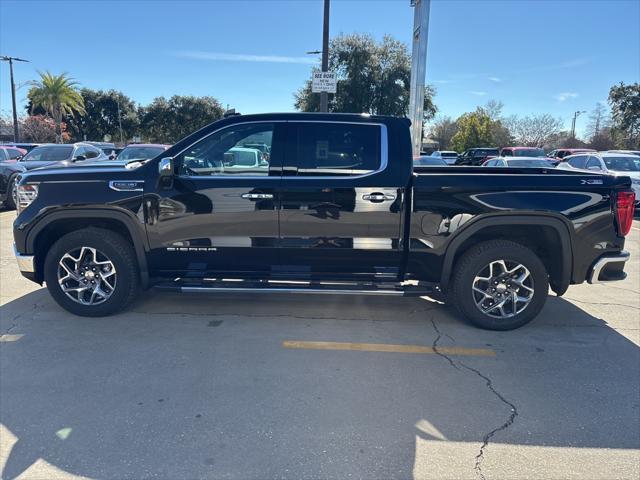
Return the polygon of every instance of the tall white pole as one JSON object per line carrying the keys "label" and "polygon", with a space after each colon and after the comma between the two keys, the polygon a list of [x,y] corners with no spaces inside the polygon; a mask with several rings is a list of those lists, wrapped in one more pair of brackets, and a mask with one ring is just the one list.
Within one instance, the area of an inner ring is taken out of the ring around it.
{"label": "tall white pole", "polygon": [[411,0],[411,3],[414,8],[414,20],[412,50],[412,61],[410,87],[409,117],[412,123],[411,131],[413,156],[416,156],[420,154],[423,132],[423,111],[427,53],[428,31],[430,8],[430,0]]}

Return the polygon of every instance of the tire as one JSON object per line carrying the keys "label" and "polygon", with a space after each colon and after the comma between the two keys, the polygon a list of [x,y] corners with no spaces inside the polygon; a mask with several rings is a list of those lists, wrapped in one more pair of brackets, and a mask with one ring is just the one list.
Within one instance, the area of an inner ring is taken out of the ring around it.
{"label": "tire", "polygon": [[6,198],[4,202],[5,206],[9,209],[12,210],[16,208],[16,201],[14,197],[14,190],[16,187],[16,176],[14,175],[9,181],[8,186],[7,184]]}
{"label": "tire", "polygon": [[[44,278],[47,287],[54,300],[64,309],[76,315],[90,317],[99,317],[113,314],[125,308],[137,295],[140,283],[137,260],[132,245],[120,235],[112,231],[99,228],[91,227],[66,234],[54,243],[47,254],[44,263]],[[68,277],[67,281],[58,281],[62,277]]]}
{"label": "tire", "polygon": [[494,240],[481,243],[469,249],[456,263],[452,280],[449,301],[465,318],[478,327],[490,330],[512,330],[525,325],[538,315],[544,305],[548,295],[549,283],[548,274],[543,263],[535,253],[525,246],[511,241],[501,240]]}

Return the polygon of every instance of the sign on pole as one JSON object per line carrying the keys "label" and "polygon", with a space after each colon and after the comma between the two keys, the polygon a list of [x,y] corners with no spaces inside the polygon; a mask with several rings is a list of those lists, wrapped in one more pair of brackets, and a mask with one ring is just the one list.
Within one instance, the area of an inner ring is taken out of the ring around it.
{"label": "sign on pole", "polygon": [[336,93],[337,82],[336,73],[334,72],[312,72],[312,93],[319,93],[323,92],[332,93]]}

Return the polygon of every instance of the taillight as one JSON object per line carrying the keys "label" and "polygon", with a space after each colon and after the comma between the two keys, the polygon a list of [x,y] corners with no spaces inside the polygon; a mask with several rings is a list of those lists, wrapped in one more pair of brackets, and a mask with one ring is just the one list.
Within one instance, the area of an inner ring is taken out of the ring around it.
{"label": "taillight", "polygon": [[629,233],[632,225],[634,213],[635,193],[633,192],[626,191],[622,192],[617,192],[616,203],[616,217],[618,226],[619,234],[625,236]]}

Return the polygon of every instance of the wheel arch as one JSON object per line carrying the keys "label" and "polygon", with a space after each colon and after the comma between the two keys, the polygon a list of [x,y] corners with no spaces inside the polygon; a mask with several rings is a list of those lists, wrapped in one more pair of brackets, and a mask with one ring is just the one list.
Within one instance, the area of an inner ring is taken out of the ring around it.
{"label": "wheel arch", "polygon": [[43,269],[45,253],[55,240],[68,233],[90,227],[103,228],[117,232],[130,241],[134,249],[139,268],[140,280],[143,287],[148,286],[149,278],[147,258],[148,245],[144,228],[138,220],[119,210],[107,208],[103,209],[72,209],[54,212],[46,215],[33,225],[27,234],[25,241],[26,251],[35,254],[35,278],[38,283],[43,283]]}
{"label": "wheel arch", "polygon": [[572,227],[566,219],[554,215],[517,213],[513,215],[507,214],[489,215],[468,223],[450,240],[446,250],[443,262],[440,285],[445,292],[450,282],[456,261],[472,246],[484,240],[500,238],[522,244],[535,252],[544,263],[549,275],[551,289],[559,296],[565,293],[570,283],[573,264],[573,248]]}

